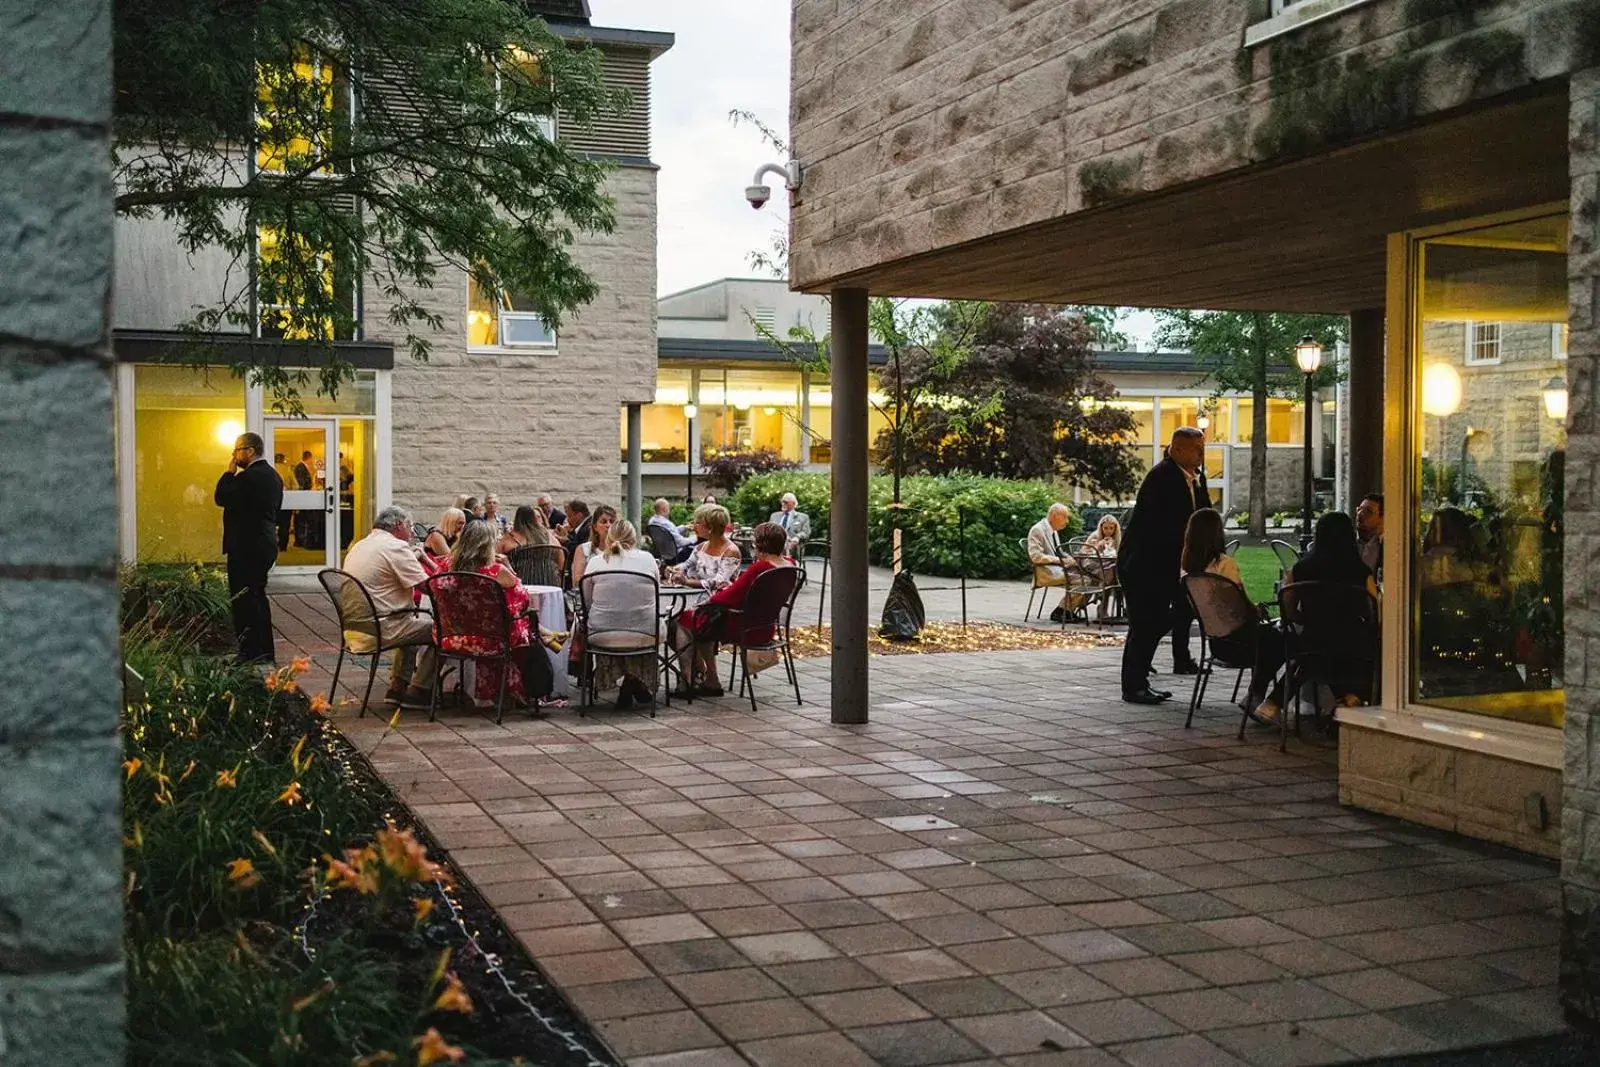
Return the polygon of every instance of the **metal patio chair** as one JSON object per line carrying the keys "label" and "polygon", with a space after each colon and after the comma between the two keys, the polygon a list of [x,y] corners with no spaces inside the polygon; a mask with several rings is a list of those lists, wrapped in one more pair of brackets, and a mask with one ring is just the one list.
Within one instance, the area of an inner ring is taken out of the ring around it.
{"label": "metal patio chair", "polygon": [[820,560],[822,564],[819,597],[818,620],[817,624],[819,631],[823,621],[831,558],[830,543],[827,539],[811,538],[804,543],[801,556],[797,562],[805,572],[809,581],[809,570],[808,563],[813,560]]}
{"label": "metal patio chair", "polygon": [[[1230,702],[1237,701],[1246,671],[1254,668],[1257,658],[1261,612],[1241,586],[1219,575],[1203,573],[1184,576],[1182,583],[1200,631],[1201,649],[1185,727],[1190,728],[1196,711],[1204,699],[1213,671],[1218,668],[1238,671]],[[1240,719],[1239,740],[1243,739],[1247,714]]]}
{"label": "metal patio chair", "polygon": [[553,545],[530,545],[516,548],[507,553],[507,561],[524,584],[560,588],[565,552],[561,547]]}
{"label": "metal patio chair", "polygon": [[[627,660],[645,660],[648,669],[640,673],[653,677],[662,671],[661,645],[662,641],[659,583],[657,577],[632,571],[602,570],[585,574],[579,584],[579,624],[583,662],[580,666],[585,685],[584,707],[595,705],[596,691],[596,657]],[[666,698],[670,705],[670,690],[664,677],[656,688],[667,688]],[[656,716],[656,699],[653,694],[650,709],[651,718]]]}
{"label": "metal patio chair", "polygon": [[506,592],[495,579],[481,574],[451,571],[429,578],[424,588],[433,605],[434,641],[441,661],[430,700],[429,719],[435,721],[442,685],[444,659],[499,665],[500,681],[495,707],[497,725],[502,722],[510,673],[513,669],[512,614],[506,600]]}
{"label": "metal patio chair", "polygon": [[[1288,636],[1286,670],[1287,682],[1294,688],[1295,728],[1298,737],[1304,687],[1313,686],[1313,714],[1321,715],[1318,684],[1327,684],[1336,689],[1360,687],[1370,699],[1379,655],[1378,603],[1364,587],[1332,582],[1303,581],[1286,584],[1279,592],[1280,618]],[[1288,709],[1283,710],[1280,750],[1286,750]]]}
{"label": "metal patio chair", "polygon": [[[379,613],[371,594],[359,580],[347,572],[336,568],[325,568],[318,573],[318,580],[331,600],[337,615],[341,636],[340,649],[330,688],[330,696],[337,701],[337,686],[345,655],[369,657],[368,679],[358,718],[365,715],[374,684],[379,659],[383,653],[414,647],[426,647],[434,643],[431,632],[400,639],[392,633],[385,635],[385,624],[406,617],[431,617],[426,609],[415,607],[389,613]],[[370,641],[371,649],[365,647]]]}
{"label": "metal patio chair", "polygon": [[749,670],[748,654],[752,651],[774,651],[778,653],[795,692],[797,704],[803,704],[789,646],[789,635],[784,616],[792,613],[794,601],[804,583],[804,574],[797,567],[783,566],[773,568],[756,576],[742,604],[728,611],[728,628],[736,637],[727,641],[732,657],[728,687],[732,691],[736,677],[740,682],[739,693],[748,692],[753,713],[757,709],[752,676]]}
{"label": "metal patio chair", "polygon": [[[1028,539],[1024,537],[1017,541],[1024,558],[1028,560],[1032,573],[1032,582],[1029,601],[1024,616],[1024,622],[1028,621],[1033,613],[1034,599],[1042,589],[1060,588],[1066,584],[1065,576],[1057,578],[1049,574],[1048,568],[1052,566],[1062,566],[1060,562],[1053,564],[1038,564],[1033,562],[1029,554]],[[1045,604],[1049,598],[1048,593],[1041,598],[1037,618],[1043,618]]]}

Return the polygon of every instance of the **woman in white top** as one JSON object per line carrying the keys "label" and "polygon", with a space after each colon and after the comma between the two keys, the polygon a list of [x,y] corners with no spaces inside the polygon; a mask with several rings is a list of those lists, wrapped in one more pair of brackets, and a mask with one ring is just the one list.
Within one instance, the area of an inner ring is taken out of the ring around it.
{"label": "woman in white top", "polygon": [[711,593],[731,583],[740,569],[742,558],[739,548],[725,537],[732,518],[724,507],[713,503],[701,505],[693,515],[693,533],[702,540],[683,565],[667,568],[666,579],[669,584],[699,587]]}
{"label": "woman in white top", "polygon": [[[600,637],[588,649],[595,655],[593,684],[596,691],[618,687],[617,710],[626,710],[636,702],[652,701],[658,678],[653,636],[657,631],[657,561],[651,554],[639,548],[637,531],[629,521],[622,520],[610,523],[604,549],[587,560],[581,587],[587,612],[589,633]],[[626,651],[650,649],[651,655],[607,656],[599,646]],[[608,579],[604,574],[624,572],[646,576],[650,581]]]}

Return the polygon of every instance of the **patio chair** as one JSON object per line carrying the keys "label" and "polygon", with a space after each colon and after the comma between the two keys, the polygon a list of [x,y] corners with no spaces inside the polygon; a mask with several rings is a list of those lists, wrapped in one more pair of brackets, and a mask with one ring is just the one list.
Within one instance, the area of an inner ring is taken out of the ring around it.
{"label": "patio chair", "polygon": [[337,701],[337,686],[345,655],[369,657],[368,679],[358,718],[364,716],[371,696],[379,660],[384,652],[432,645],[432,634],[423,634],[401,639],[392,634],[385,635],[385,623],[409,616],[426,617],[430,614],[426,609],[415,607],[388,613],[379,613],[371,594],[361,582],[348,572],[334,568],[325,568],[318,573],[318,579],[332,602],[338,619],[341,637],[340,649],[330,688],[330,696]]}
{"label": "patio chair", "polygon": [[672,533],[663,526],[652,526],[647,524],[644,529],[645,537],[649,538],[650,548],[663,567],[668,567],[678,561],[678,543],[672,539]]}
{"label": "patio chair", "polygon": [[[653,676],[663,666],[661,656],[661,612],[658,580],[653,576],[631,571],[601,570],[584,576],[579,585],[582,660],[581,669],[586,689],[585,706],[593,706],[596,698],[596,661],[598,657],[628,660],[647,660],[648,674]],[[652,699],[650,710],[651,718],[656,716],[656,701]]]}
{"label": "patio chair", "polygon": [[[1286,584],[1279,592],[1280,618],[1288,634],[1286,678],[1294,689],[1295,729],[1298,737],[1303,688],[1313,686],[1313,712],[1320,716],[1320,697],[1316,685],[1359,686],[1371,696],[1379,653],[1378,607],[1376,601],[1366,589],[1340,583],[1305,581]],[[1279,751],[1286,750],[1288,708],[1284,709]]]}
{"label": "patio chair", "polygon": [[510,671],[514,669],[511,630],[513,621],[504,590],[495,579],[481,574],[451,571],[429,578],[424,588],[433,605],[434,639],[441,662],[430,699],[429,720],[435,721],[442,686],[443,660],[448,659],[478,663],[499,663],[501,672],[496,703],[496,724],[502,723]]}
{"label": "patio chair", "polygon": [[818,629],[821,627],[826,603],[826,596],[830,565],[830,542],[826,539],[810,539],[804,543],[798,563],[805,572],[809,583],[809,570],[808,563],[813,560],[820,560],[822,565],[821,572],[821,580],[819,588]]}
{"label": "patio chair", "polygon": [[1300,552],[1295,546],[1282,540],[1274,539],[1268,542],[1277,558],[1280,566],[1280,580],[1287,580],[1292,573],[1294,567],[1300,559]]}
{"label": "patio chair", "polygon": [[1070,611],[1064,613],[1061,623],[1063,630],[1069,620],[1086,623],[1090,622],[1091,608],[1095,608],[1111,595],[1111,590],[1116,587],[1106,581],[1107,573],[1105,569],[1078,557],[1067,556],[1062,559],[1062,585],[1068,590]]}
{"label": "patio chair", "polygon": [[[1034,598],[1041,589],[1059,588],[1066,584],[1065,576],[1052,576],[1047,568],[1061,564],[1036,564],[1031,560],[1027,538],[1020,538],[1017,545],[1032,569],[1032,584],[1030,590],[1030,597],[1024,616],[1024,622],[1028,621],[1033,612]],[[1047,593],[1040,601],[1038,618],[1042,618],[1044,605],[1048,598]]]}
{"label": "patio chair", "polygon": [[[1201,649],[1185,727],[1190,728],[1196,711],[1204,699],[1213,671],[1218,668],[1238,671],[1230,702],[1237,701],[1245,672],[1253,668],[1257,660],[1258,624],[1262,615],[1242,587],[1219,575],[1204,573],[1184,576],[1182,583],[1200,631]],[[1243,739],[1246,716],[1241,718],[1239,739]]]}
{"label": "patio chair", "polygon": [[1224,550],[1225,554],[1229,556],[1236,556],[1241,544],[1241,539],[1236,538],[1226,542]]}
{"label": "patio chair", "polygon": [[562,588],[561,576],[564,564],[565,550],[556,545],[530,545],[516,548],[507,553],[507,561],[524,584]]}
{"label": "patio chair", "polygon": [[799,704],[803,703],[789,645],[789,630],[785,623],[785,614],[792,614],[794,601],[804,583],[804,573],[798,567],[782,566],[759,574],[752,583],[743,603],[729,611],[729,630],[736,636],[729,643],[732,657],[728,687],[733,690],[735,678],[739,678],[741,694],[748,690],[752,712],[757,710],[752,676],[749,670],[748,654],[752,651],[771,651],[779,654]]}

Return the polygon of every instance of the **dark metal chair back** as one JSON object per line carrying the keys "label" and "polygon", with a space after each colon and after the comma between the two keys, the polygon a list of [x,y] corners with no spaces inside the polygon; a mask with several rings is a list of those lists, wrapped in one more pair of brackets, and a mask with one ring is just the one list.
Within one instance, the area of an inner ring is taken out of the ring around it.
{"label": "dark metal chair back", "polygon": [[561,588],[561,559],[564,549],[553,545],[530,545],[516,548],[507,553],[507,561],[524,584]]}
{"label": "dark metal chair back", "polygon": [[341,644],[350,652],[361,654],[366,652],[350,647],[348,634],[364,635],[371,638],[375,649],[382,644],[381,624],[375,602],[366,588],[357,578],[347,572],[333,568],[325,568],[318,573],[318,579],[334,606],[340,627]]}
{"label": "dark metal chair back", "polygon": [[1376,662],[1378,629],[1376,601],[1365,588],[1338,582],[1300,581],[1284,585],[1279,594],[1280,617],[1292,636],[1295,659],[1307,661],[1343,661]]}
{"label": "dark metal chair back", "polygon": [[1241,545],[1241,539],[1235,538],[1227,542],[1224,550],[1226,555],[1231,556],[1236,556],[1237,552]]}
{"label": "dark metal chair back", "polygon": [[732,615],[737,644],[747,646],[752,644],[761,645],[769,643],[770,639],[765,638],[752,642],[753,635],[778,629],[781,616],[800,586],[801,578],[798,568],[790,566],[775,567],[756,576],[743,603],[737,607]]}
{"label": "dark metal chair back", "polygon": [[424,589],[433,602],[435,642],[443,654],[478,659],[500,658],[508,655],[511,648],[511,616],[504,588],[494,579],[486,575],[451,571],[429,578]]}
{"label": "dark metal chair back", "polygon": [[1287,578],[1300,558],[1300,552],[1296,547],[1282,540],[1274,539],[1269,544],[1277,558],[1280,566],[1280,577]]}
{"label": "dark metal chair back", "polygon": [[647,524],[646,531],[650,546],[657,558],[665,564],[670,564],[674,562],[679,552],[678,546],[670,531],[659,525]]}

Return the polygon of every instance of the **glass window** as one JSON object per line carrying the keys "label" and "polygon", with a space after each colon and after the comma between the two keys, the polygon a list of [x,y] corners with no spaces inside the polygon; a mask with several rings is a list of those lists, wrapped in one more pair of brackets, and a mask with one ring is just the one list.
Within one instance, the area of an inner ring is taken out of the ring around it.
{"label": "glass window", "polygon": [[342,384],[336,397],[319,394],[313,389],[303,394],[300,398],[304,415],[331,415],[376,417],[376,370],[356,370],[354,381],[348,381]]}
{"label": "glass window", "polygon": [[[808,442],[811,464],[824,465],[831,463],[832,419],[832,392],[830,380],[817,374],[812,376],[810,390],[810,434]],[[891,420],[884,410],[890,403],[890,398],[882,392],[876,378],[870,379],[867,417],[869,454],[875,455],[878,438],[891,427]]]}
{"label": "glass window", "polygon": [[1207,396],[1183,396],[1163,395],[1160,399],[1160,433],[1156,440],[1163,444],[1169,441],[1176,430],[1185,426],[1201,428],[1206,434],[1208,441],[1226,442],[1231,428],[1229,404],[1226,400],[1214,400]]}
{"label": "glass window", "polygon": [[[688,463],[687,421],[683,411],[689,400],[691,373],[688,369],[661,368],[658,372],[655,401],[641,407],[641,461],[647,463]],[[621,453],[624,463],[627,457],[626,421],[624,417],[622,426]]]}
{"label": "glass window", "polygon": [[311,247],[300,233],[286,236],[276,228],[262,227],[258,232],[257,290],[261,337],[302,341],[334,339],[337,326],[330,315],[315,313],[315,306],[328,307],[336,298],[336,282],[333,256],[328,250]]}
{"label": "glass window", "polygon": [[1411,509],[1411,699],[1416,703],[1558,727],[1564,718],[1562,585],[1565,364],[1558,360],[1550,338],[1566,317],[1566,223],[1561,215],[1421,241],[1415,299],[1417,319],[1413,345],[1417,405],[1412,450],[1415,497]]}
{"label": "glass window", "polygon": [[[257,168],[275,174],[301,170],[332,151],[336,116],[336,80],[334,66],[309,47],[298,46],[291,68],[279,69],[263,65],[258,68],[257,147]],[[314,168],[314,173],[331,173],[333,169],[325,164]]]}
{"label": "glass window", "polygon": [[497,297],[469,275],[467,327],[469,347],[539,348],[550,349],[557,345],[557,336],[540,315],[532,309],[533,303],[526,295],[503,289]]}
{"label": "glass window", "polygon": [[[1269,445],[1302,445],[1304,438],[1304,414],[1301,402],[1269,397],[1267,401],[1267,440]],[[1253,419],[1254,403],[1252,399],[1239,399],[1237,403],[1237,442],[1242,445],[1253,443]]]}
{"label": "glass window", "polygon": [[136,558],[140,561],[221,561],[222,514],[213,501],[213,492],[235,438],[245,430],[245,392],[243,382],[225,371],[198,371],[186,367],[142,365],[134,368],[134,430],[133,459],[137,523]]}
{"label": "glass window", "polygon": [[724,368],[716,371],[701,371],[699,400],[701,449],[703,457],[726,451],[774,450],[787,459],[802,460],[801,406],[800,401],[801,376],[799,370],[767,371]]}

